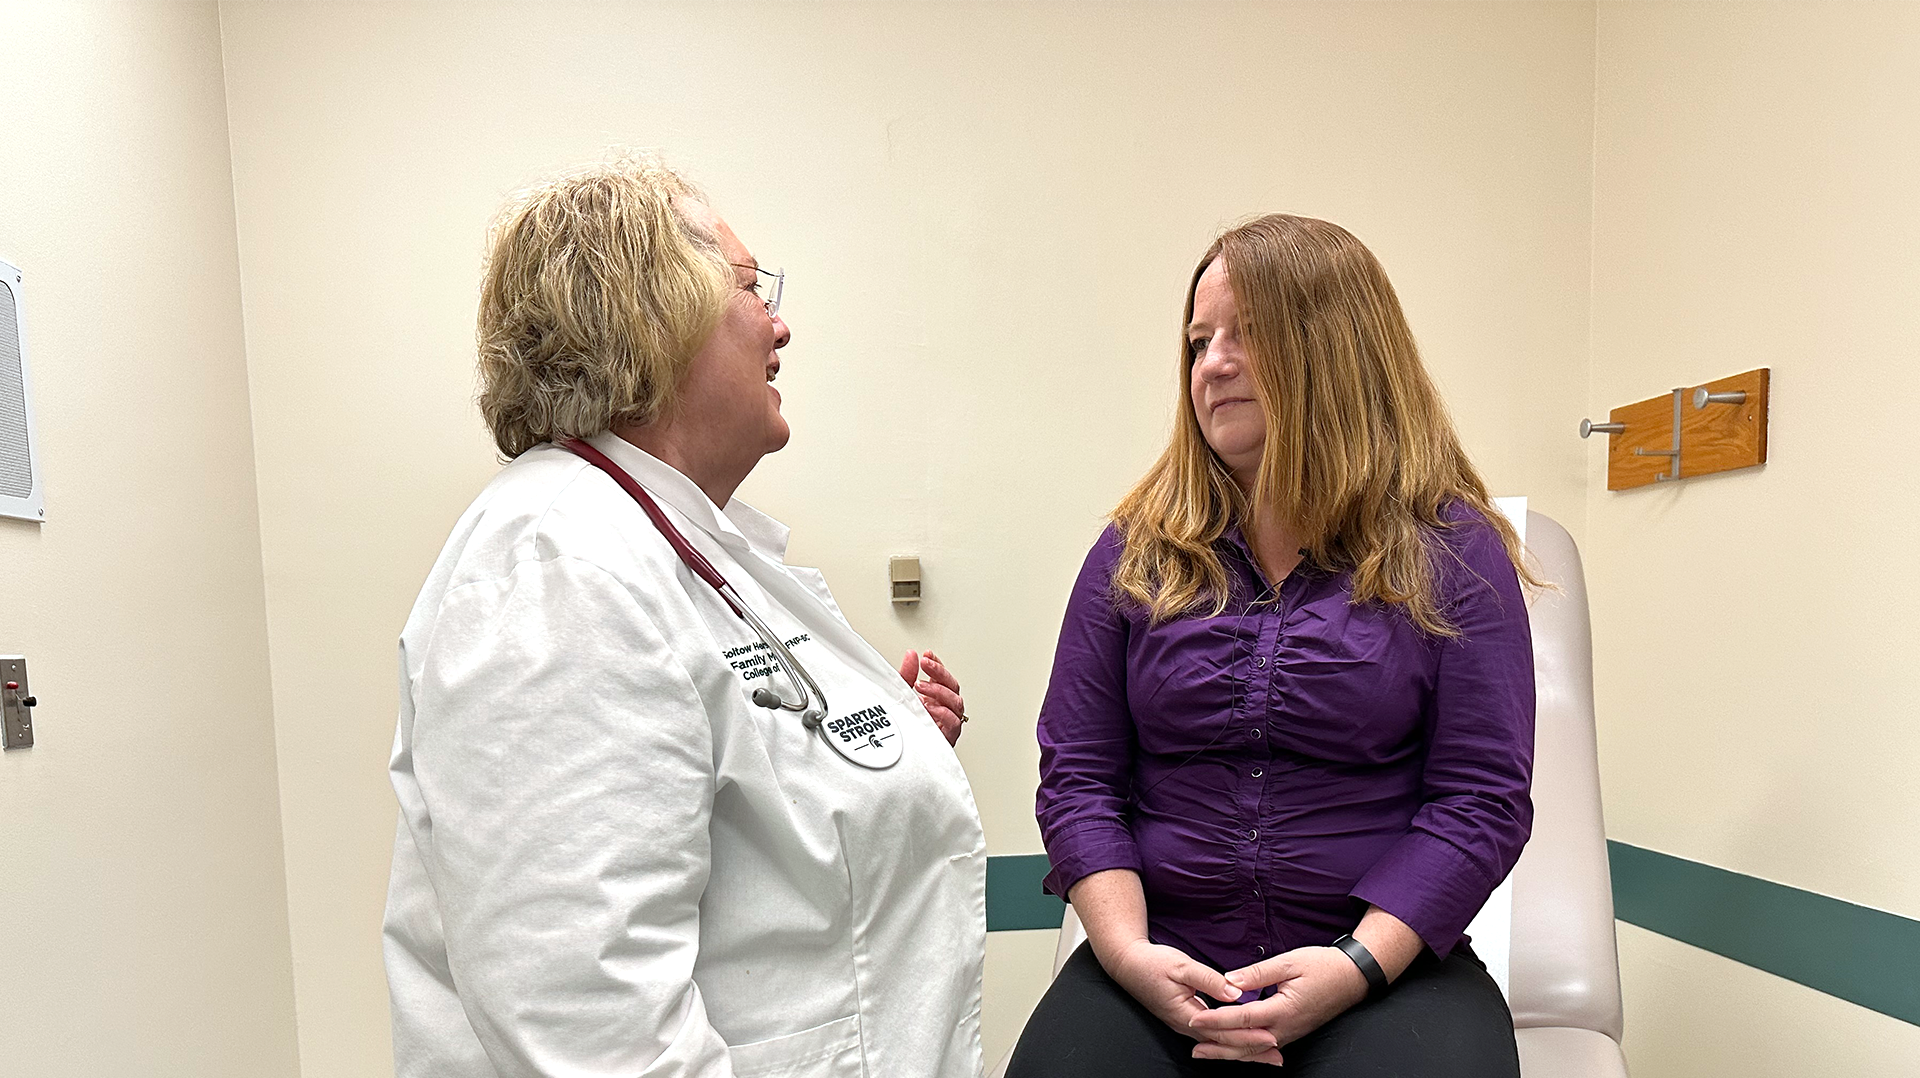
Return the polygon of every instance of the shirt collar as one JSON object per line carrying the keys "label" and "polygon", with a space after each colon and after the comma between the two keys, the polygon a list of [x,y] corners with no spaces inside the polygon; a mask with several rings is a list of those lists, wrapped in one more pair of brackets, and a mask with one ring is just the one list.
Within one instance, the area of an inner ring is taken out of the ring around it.
{"label": "shirt collar", "polygon": [[[1223,532],[1222,537],[1242,559],[1255,580],[1264,580],[1264,572],[1260,568],[1239,524],[1235,522],[1229,524]],[[1300,549],[1302,559],[1287,579],[1321,573],[1319,569],[1306,549]]]}
{"label": "shirt collar", "polygon": [[1255,575],[1258,576],[1257,563],[1241,528],[1238,523],[1230,523],[1222,534],[1222,538],[1237,552],[1247,565],[1254,568]]}
{"label": "shirt collar", "polygon": [[626,471],[656,499],[671,506],[726,547],[751,547],[783,563],[791,531],[782,523],[733,497],[724,509],[715,506],[695,482],[671,466],[612,433],[603,432],[585,440]]}

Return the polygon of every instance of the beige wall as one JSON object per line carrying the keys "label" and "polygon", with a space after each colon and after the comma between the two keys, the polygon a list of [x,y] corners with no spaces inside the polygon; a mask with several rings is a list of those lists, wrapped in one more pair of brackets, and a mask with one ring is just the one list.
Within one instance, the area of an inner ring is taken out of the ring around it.
{"label": "beige wall", "polygon": [[[432,7],[237,4],[223,9],[264,542],[303,1058],[309,1078],[369,1074],[386,1065],[386,1024],[376,937],[394,810],[381,770],[393,726],[393,640],[438,544],[495,464],[471,406],[470,330],[482,225],[508,189],[559,164],[593,159],[610,143],[660,146],[697,175],[760,258],[791,272],[786,311],[796,335],[781,376],[795,442],[757,471],[742,495],[795,526],[794,560],[823,566],[852,621],[886,652],[931,644],[962,672],[975,720],[962,747],[995,854],[1035,852],[1033,724],[1067,587],[1105,512],[1155,453],[1170,416],[1180,293],[1192,262],[1220,224],[1252,211],[1284,209],[1328,216],[1352,228],[1383,257],[1474,449],[1497,485],[1580,527],[1585,461],[1565,427],[1584,404],[1592,10],[1581,6],[1384,6],[780,5]],[[1042,984],[1050,939],[995,936],[987,1048],[1003,1051]],[[918,610],[894,611],[883,596],[887,555],[921,554],[929,597]]]}
{"label": "beige wall", "polygon": [[1626,1023],[1625,1047],[1633,1078],[1839,1078],[1912,1078],[1920,1053],[1920,1040],[1913,1026],[1790,981],[1626,923],[1618,924]]}
{"label": "beige wall", "polygon": [[[1914,701],[1920,523],[1909,457],[1915,404],[1920,402],[1920,150],[1912,120],[1920,111],[1920,7],[1905,4],[1769,5],[1600,4],[1598,18],[1591,412],[1761,365],[1772,368],[1771,462],[1762,469],[1623,493],[1605,491],[1600,448],[1591,451],[1587,542],[1608,822],[1616,839],[1920,918],[1919,726]],[[1643,932],[1623,936],[1629,1053],[1639,1078],[1833,1074],[1911,1076],[1920,1057],[1920,1030]]]}
{"label": "beige wall", "polygon": [[212,4],[148,5],[0,5],[0,255],[22,267],[48,514],[44,526],[0,519],[0,652],[26,654],[39,700],[36,747],[0,757],[0,1071],[35,1078],[278,1078],[298,1074],[252,457],[217,14]]}

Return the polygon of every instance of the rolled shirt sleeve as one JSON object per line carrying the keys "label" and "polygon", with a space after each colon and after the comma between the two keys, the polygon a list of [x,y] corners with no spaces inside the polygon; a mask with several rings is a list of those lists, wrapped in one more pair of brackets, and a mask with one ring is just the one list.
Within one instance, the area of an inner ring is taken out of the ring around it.
{"label": "rolled shirt sleeve", "polygon": [[1353,887],[1351,896],[1389,912],[1414,929],[1435,954],[1446,956],[1489,896],[1512,869],[1530,833],[1532,813],[1530,790],[1534,737],[1535,689],[1530,629],[1524,595],[1496,531],[1474,519],[1447,536],[1434,557],[1448,615],[1460,636],[1438,641],[1437,675],[1428,718],[1428,750],[1422,773],[1424,799],[1407,831]]}
{"label": "rolled shirt sleeve", "polygon": [[1141,857],[1129,826],[1128,808],[1135,747],[1134,721],[1128,707],[1126,657],[1128,624],[1111,599],[1111,573],[1121,545],[1116,529],[1109,527],[1088,555],[1069,597],[1048,687],[1037,722],[1041,759],[1036,814],[1052,869],[1044,879],[1045,890],[1064,898],[1073,885],[1091,873],[1112,869],[1141,870]]}
{"label": "rolled shirt sleeve", "polygon": [[404,816],[443,917],[447,968],[487,1059],[502,1078],[605,1075],[722,1078],[732,1074],[726,1044],[710,1024],[692,976],[699,940],[699,905],[709,872],[709,821],[715,792],[712,731],[698,693],[651,620],[619,580],[586,561],[557,558],[521,562],[507,578],[468,584],[446,594],[412,683],[411,752],[394,760]]}

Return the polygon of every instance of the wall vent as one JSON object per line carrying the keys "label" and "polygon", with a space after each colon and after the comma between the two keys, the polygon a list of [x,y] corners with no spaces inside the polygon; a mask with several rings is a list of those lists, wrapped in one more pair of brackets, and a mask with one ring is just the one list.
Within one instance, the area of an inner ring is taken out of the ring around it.
{"label": "wall vent", "polygon": [[0,260],[0,515],[35,521],[45,520],[44,503],[34,433],[34,418],[22,306],[23,272],[9,263]]}

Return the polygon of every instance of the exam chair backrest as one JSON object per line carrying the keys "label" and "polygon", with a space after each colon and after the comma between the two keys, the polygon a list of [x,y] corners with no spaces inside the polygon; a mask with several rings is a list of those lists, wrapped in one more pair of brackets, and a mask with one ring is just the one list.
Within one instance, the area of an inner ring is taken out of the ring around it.
{"label": "exam chair backrest", "polygon": [[1516,1028],[1571,1027],[1601,1032],[1616,1042],[1622,1037],[1623,1017],[1609,867],[1602,819],[1594,710],[1591,634],[1584,577],[1579,553],[1567,531],[1549,517],[1529,511],[1525,538],[1541,574],[1559,588],[1536,595],[1530,611],[1536,672],[1536,749],[1533,794],[1535,814],[1532,836],[1514,871],[1509,995]]}

